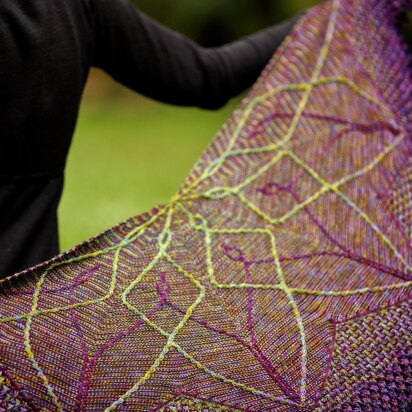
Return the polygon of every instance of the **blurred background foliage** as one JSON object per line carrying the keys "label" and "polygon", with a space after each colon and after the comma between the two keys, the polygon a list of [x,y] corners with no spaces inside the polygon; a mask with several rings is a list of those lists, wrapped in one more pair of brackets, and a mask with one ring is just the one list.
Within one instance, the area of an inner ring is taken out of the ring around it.
{"label": "blurred background foliage", "polygon": [[[195,162],[220,127],[234,109],[240,98],[234,99],[222,110],[210,112],[194,108],[174,107],[152,101],[129,91],[117,84],[101,71],[92,69],[84,95],[78,123],[66,169],[65,187],[59,213],[61,248],[65,250],[86,239],[99,233],[128,218],[169,200],[179,187]],[[141,10],[167,26],[185,34],[204,46],[218,46],[264,28],[289,17],[319,2],[312,0],[132,0]]]}
{"label": "blurred background foliage", "polygon": [[314,0],[204,0],[200,1],[186,0],[132,0],[139,8],[169,27],[183,32],[204,46],[216,46],[234,40],[285,19],[319,2]]}

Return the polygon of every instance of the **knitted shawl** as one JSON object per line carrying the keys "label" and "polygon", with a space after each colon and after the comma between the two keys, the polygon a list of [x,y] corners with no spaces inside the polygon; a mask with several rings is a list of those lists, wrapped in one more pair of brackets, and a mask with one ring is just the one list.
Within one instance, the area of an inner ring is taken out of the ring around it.
{"label": "knitted shawl", "polygon": [[218,133],[170,202],[129,220],[41,265],[3,280],[0,285],[0,410],[20,411],[406,411],[412,408],[412,332],[411,309],[412,271],[412,89],[409,52],[397,30],[398,15],[408,2],[392,0],[331,0],[309,11],[295,26],[251,90]]}

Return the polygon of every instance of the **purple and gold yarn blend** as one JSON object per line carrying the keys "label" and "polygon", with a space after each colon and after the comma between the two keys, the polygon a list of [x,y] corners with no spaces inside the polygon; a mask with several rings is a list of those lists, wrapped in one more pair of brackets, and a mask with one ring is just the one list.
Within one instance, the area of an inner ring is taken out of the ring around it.
{"label": "purple and gold yarn blend", "polygon": [[0,281],[0,410],[16,411],[408,411],[412,410],[412,324],[411,320],[412,258],[412,89],[410,55],[396,27],[398,15],[409,2],[377,0],[331,0],[307,12],[281,46],[256,83],[198,161],[177,195],[166,205],[131,219],[43,265]]}

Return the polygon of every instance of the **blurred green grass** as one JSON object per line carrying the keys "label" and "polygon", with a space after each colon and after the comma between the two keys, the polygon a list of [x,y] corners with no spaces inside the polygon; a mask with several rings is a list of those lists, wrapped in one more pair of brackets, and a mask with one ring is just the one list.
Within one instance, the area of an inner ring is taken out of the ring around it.
{"label": "blurred green grass", "polygon": [[66,250],[128,218],[148,210],[157,205],[168,201],[176,192],[201,153],[207,146],[217,131],[234,109],[239,100],[232,101],[223,109],[214,112],[191,108],[175,107],[154,102],[138,96],[130,97],[126,99],[116,99],[100,100],[92,104],[86,103],[82,105],[79,120],[68,159],[65,177],[65,185],[59,209],[60,250]]}

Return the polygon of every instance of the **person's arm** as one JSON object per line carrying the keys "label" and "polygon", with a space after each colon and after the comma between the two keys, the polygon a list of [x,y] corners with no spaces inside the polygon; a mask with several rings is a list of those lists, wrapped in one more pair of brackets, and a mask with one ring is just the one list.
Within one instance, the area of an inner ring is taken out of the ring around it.
{"label": "person's arm", "polygon": [[212,109],[219,108],[230,99],[252,85],[283,39],[289,33],[299,16],[240,40],[217,48],[204,48],[182,35],[163,26],[141,12],[127,0],[92,0],[94,9],[94,35],[95,53],[93,65],[101,68],[107,72],[116,80],[128,87],[149,97],[165,102],[178,105],[196,106]]}

